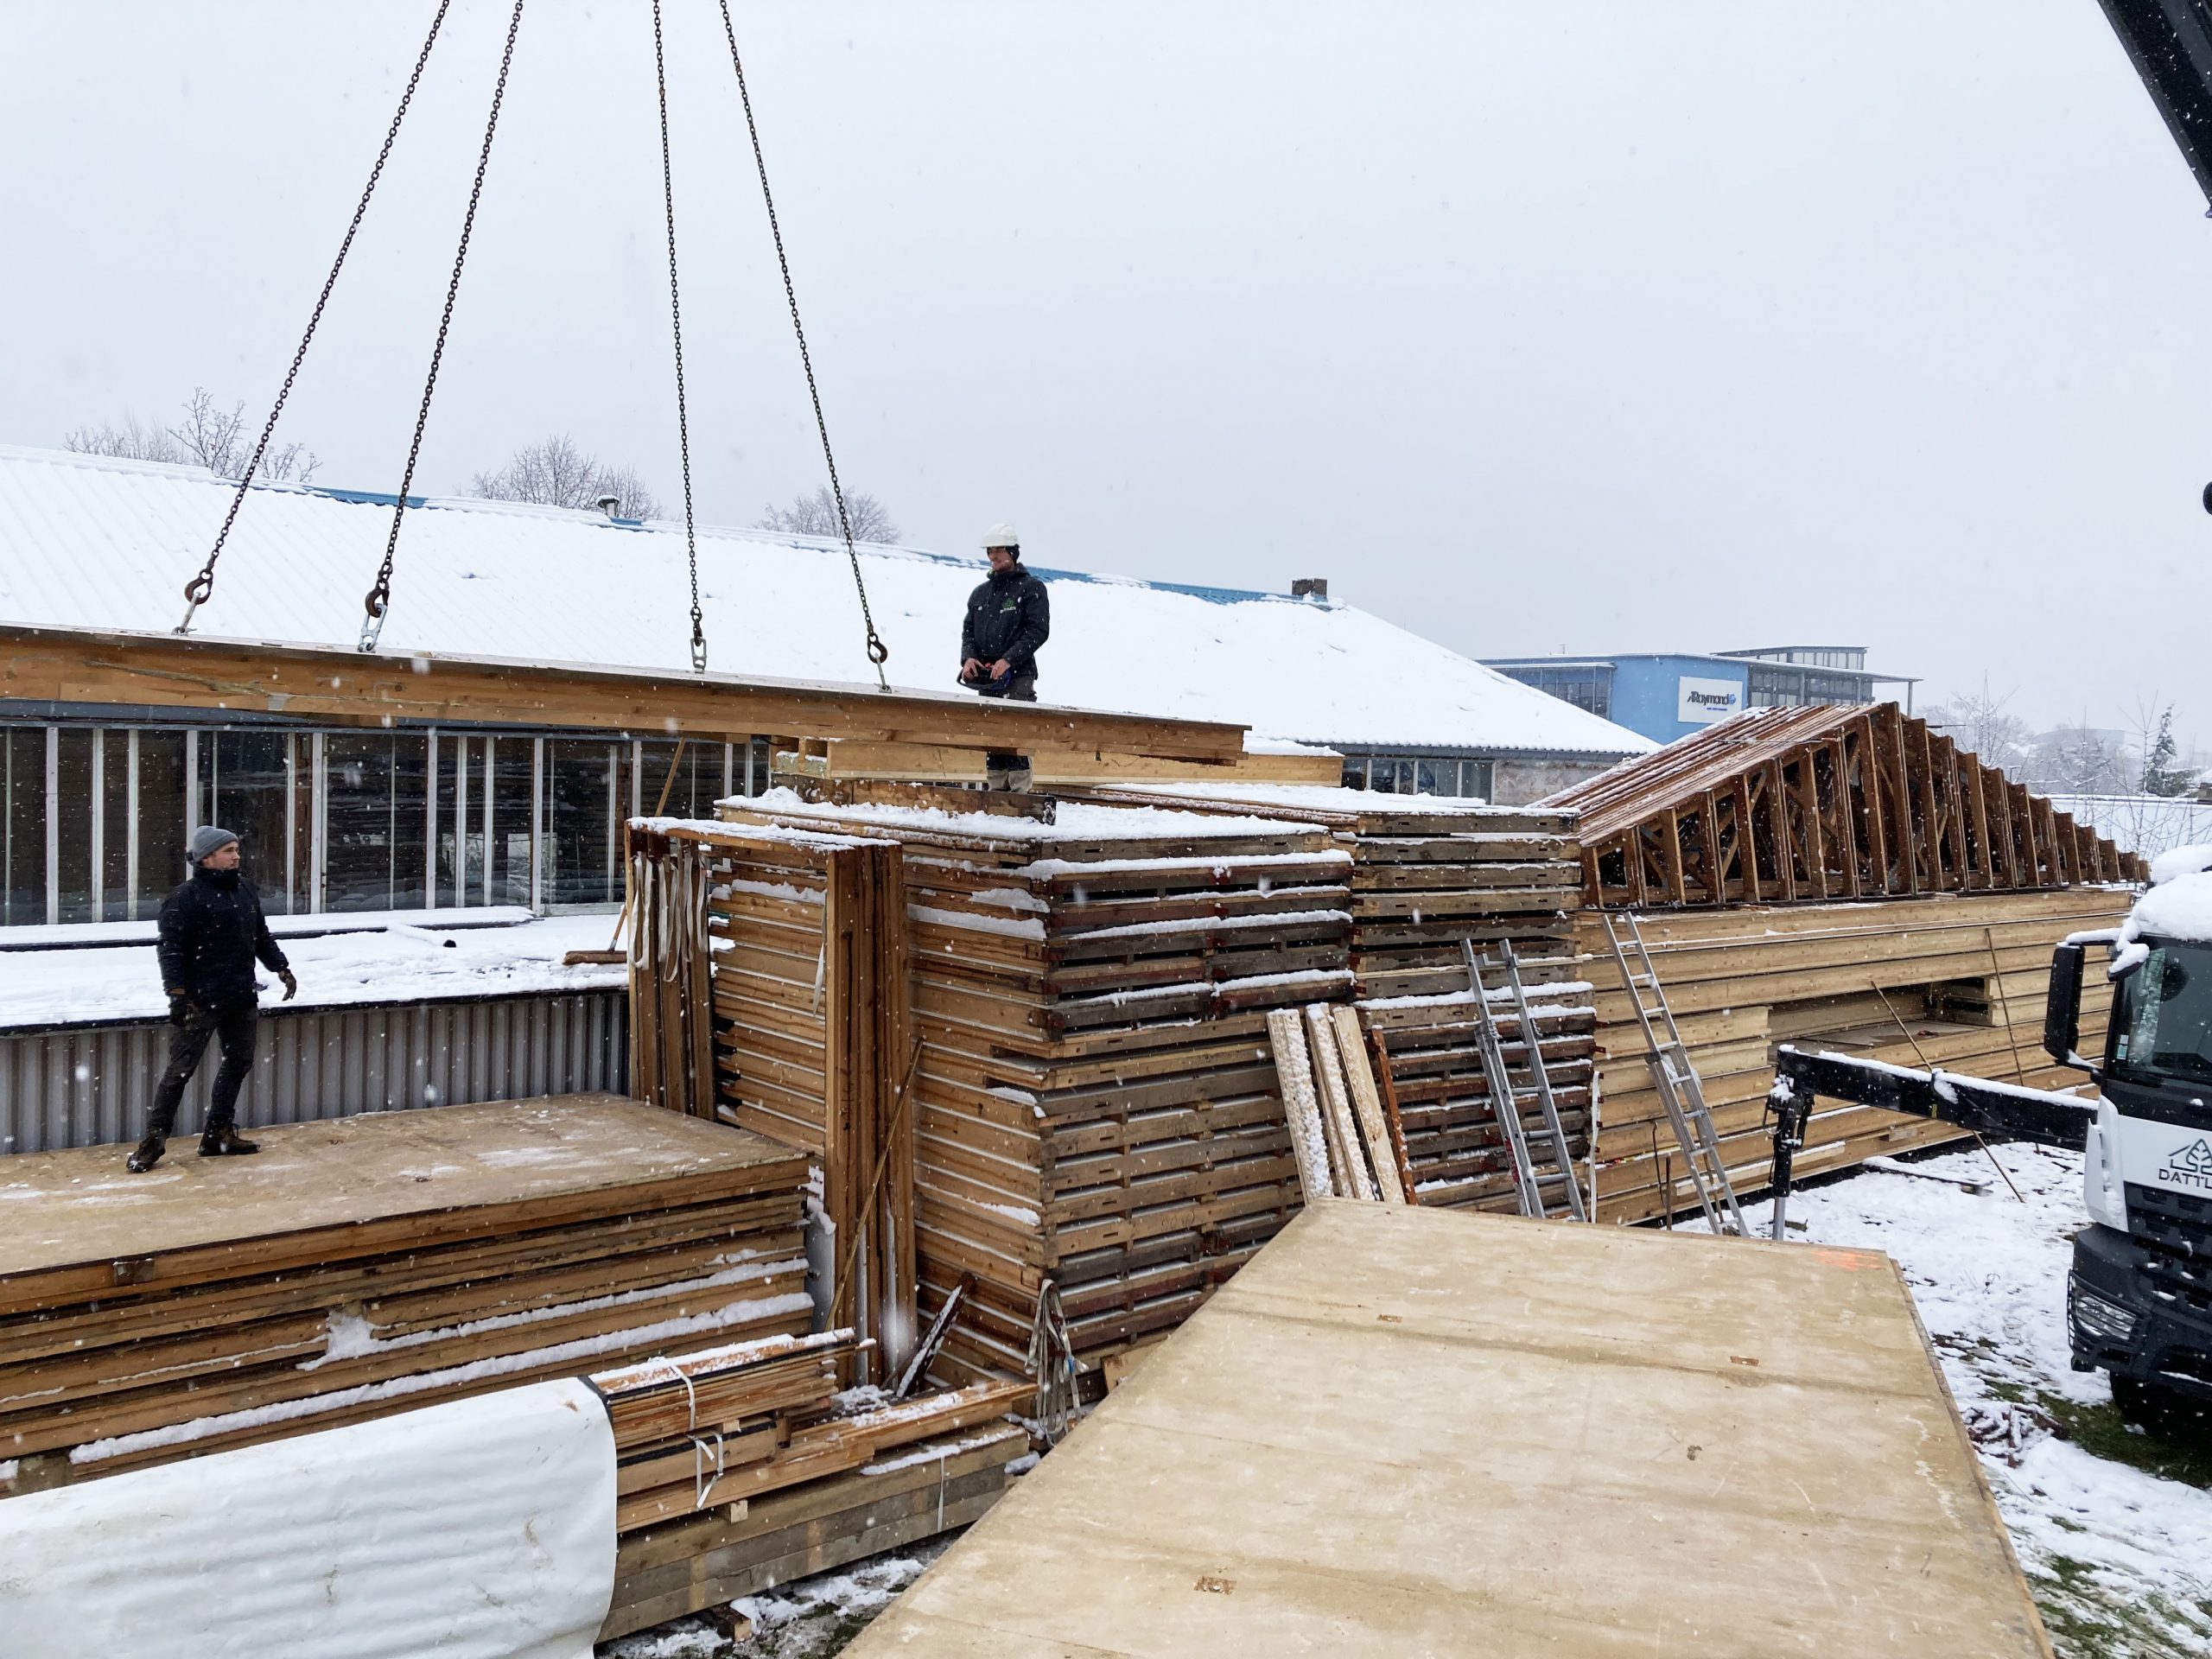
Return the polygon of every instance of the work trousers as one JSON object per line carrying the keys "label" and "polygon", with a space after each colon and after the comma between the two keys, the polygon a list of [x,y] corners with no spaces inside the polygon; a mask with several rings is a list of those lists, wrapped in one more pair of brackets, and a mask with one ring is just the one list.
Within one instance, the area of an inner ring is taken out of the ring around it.
{"label": "work trousers", "polygon": [[[1009,701],[1036,702],[1037,673],[1033,669],[1011,675],[1008,689],[1002,692],[979,690],[979,695],[1003,698]],[[986,757],[987,770],[991,772],[1027,771],[1031,767],[1030,756],[1006,752],[988,752]]]}
{"label": "work trousers", "polygon": [[253,1065],[257,1043],[258,1005],[251,996],[212,1009],[188,1003],[183,1022],[173,1027],[168,1060],[156,1090],[149,1116],[148,1135],[165,1139],[172,1133],[182,1096],[213,1039],[220,1038],[220,1062],[212,1089],[205,1129],[215,1130],[234,1123],[238,1095]]}

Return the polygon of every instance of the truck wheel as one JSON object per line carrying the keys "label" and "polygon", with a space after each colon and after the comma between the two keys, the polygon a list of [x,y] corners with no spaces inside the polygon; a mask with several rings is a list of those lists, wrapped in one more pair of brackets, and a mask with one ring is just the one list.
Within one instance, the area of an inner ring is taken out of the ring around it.
{"label": "truck wheel", "polygon": [[2110,1377],[2115,1405],[2125,1418],[2164,1439],[2212,1437],[2212,1404],[2165,1385],[2115,1375]]}

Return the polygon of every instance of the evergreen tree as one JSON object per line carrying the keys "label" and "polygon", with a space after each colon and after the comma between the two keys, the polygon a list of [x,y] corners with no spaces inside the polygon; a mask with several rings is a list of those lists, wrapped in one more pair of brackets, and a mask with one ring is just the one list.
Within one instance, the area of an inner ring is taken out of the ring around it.
{"label": "evergreen tree", "polygon": [[2188,792],[2193,784],[2193,774],[2176,765],[2177,748],[2171,731],[2172,709],[2169,707],[2161,712],[2155,736],[2145,760],[2141,781],[2142,791],[2147,795],[2171,798]]}

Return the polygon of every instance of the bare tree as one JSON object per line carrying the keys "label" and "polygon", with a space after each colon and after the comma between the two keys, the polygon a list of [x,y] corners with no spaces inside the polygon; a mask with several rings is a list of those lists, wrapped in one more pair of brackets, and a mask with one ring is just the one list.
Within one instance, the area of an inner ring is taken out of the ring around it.
{"label": "bare tree", "polygon": [[[64,435],[64,448],[80,453],[183,465],[200,465],[218,476],[235,480],[242,477],[251,457],[253,435],[248,429],[242,400],[223,411],[205,387],[195,387],[178,424],[168,427],[142,425],[135,415],[126,413],[121,422],[75,429]],[[273,448],[264,454],[256,476],[264,480],[308,482],[320,464],[319,458],[303,445],[296,442]]]}
{"label": "bare tree", "polygon": [[557,435],[517,450],[504,467],[494,472],[476,474],[470,492],[479,497],[570,508],[594,507],[607,497],[616,498],[618,513],[628,518],[650,518],[662,516],[661,503],[633,468],[608,464],[581,450],[567,435]]}
{"label": "bare tree", "polygon": [[[780,532],[841,539],[844,532],[839,522],[836,499],[827,483],[796,497],[789,508],[766,507],[757,527]],[[844,499],[853,537],[857,541],[880,543],[897,543],[901,533],[880,499],[865,491],[847,491]]]}
{"label": "bare tree", "polygon": [[1981,692],[1954,698],[1949,703],[1929,708],[1924,716],[1933,728],[1944,734],[1986,763],[2012,770],[2020,766],[2029,755],[2031,734],[2024,721],[2005,711],[2012,693],[1992,696],[1986,679]]}
{"label": "bare tree", "polygon": [[2029,784],[2041,791],[2056,795],[2101,796],[2126,793],[2133,783],[2124,744],[2111,735],[2087,727],[2062,728],[2044,734],[2037,743]]}

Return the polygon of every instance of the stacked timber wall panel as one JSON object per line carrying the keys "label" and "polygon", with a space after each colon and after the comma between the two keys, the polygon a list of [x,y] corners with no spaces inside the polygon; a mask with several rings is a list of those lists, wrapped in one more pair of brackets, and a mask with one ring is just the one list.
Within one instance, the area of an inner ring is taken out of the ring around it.
{"label": "stacked timber wall panel", "polygon": [[1310,823],[1066,804],[1057,822],[805,803],[788,794],[723,809],[737,823],[893,837],[903,844],[916,1032],[921,1042],[915,1179],[921,1316],[925,1322],[965,1279],[971,1287],[938,1369],[954,1379],[1023,1373],[1042,1294],[1052,1287],[1076,1357],[1085,1367],[1178,1323],[1288,1219],[1300,1198],[1264,1023],[1266,1008],[1350,996],[1350,855]]}
{"label": "stacked timber wall panel", "polygon": [[16,1486],[99,1475],[378,1416],[442,1400],[693,1346],[804,1333],[811,1318],[800,1230],[804,1159],[789,1148],[600,1095],[365,1116],[269,1129],[258,1158],[212,1162],[173,1158],[149,1175],[124,1176],[119,1147],[58,1151],[8,1160],[0,1236],[0,1448]]}
{"label": "stacked timber wall panel", "polygon": [[[1771,1145],[1762,1127],[1776,1045],[1789,1041],[1912,1066],[1930,1065],[2043,1089],[2081,1084],[2081,1075],[2050,1065],[2040,1046],[2051,947],[2070,932],[2117,925],[2134,896],[2124,888],[2079,887],[2050,892],[1936,896],[1853,904],[1656,912],[1638,918],[1656,971],[1701,1079],[1732,1177],[1741,1192],[1758,1190],[1768,1177]],[[1601,1218],[1631,1222],[1696,1205],[1649,1072],[1644,1046],[1599,914],[1586,912],[1580,925],[1586,971],[1595,988],[1597,1068],[1603,1103],[1598,1177]],[[1840,1168],[1872,1156],[1958,1138],[1958,1130],[1864,1107],[1833,1106],[1815,1117],[1797,1166],[1802,1175]],[[2084,1052],[2101,1043],[2110,988],[2093,976],[2083,1001]]]}
{"label": "stacked timber wall panel", "polygon": [[1189,810],[1300,818],[1325,826],[1352,861],[1351,963],[1378,1076],[1399,1118],[1419,1204],[1510,1210],[1516,1205],[1508,1150],[1478,1058],[1463,941],[1488,960],[1480,975],[1493,1009],[1504,1021],[1508,1065],[1521,1068],[1522,1034],[1506,1005],[1500,948],[1511,944],[1530,995],[1541,1052],[1578,1160],[1588,1156],[1595,1021],[1573,921],[1581,896],[1581,858],[1572,812],[1323,788],[1150,785],[1090,791],[1092,798],[1176,806]]}
{"label": "stacked timber wall panel", "polygon": [[632,967],[636,1093],[658,1106],[739,1124],[809,1154],[818,1173],[817,1202],[829,1227],[825,1300],[831,1325],[852,1324],[877,1345],[860,1351],[858,1376],[871,1382],[902,1365],[914,1335],[913,1116],[909,1092],[918,1058],[911,1033],[906,910],[901,850],[893,841],[766,827],[747,831],[710,824],[637,820],[628,828],[638,924]]}

